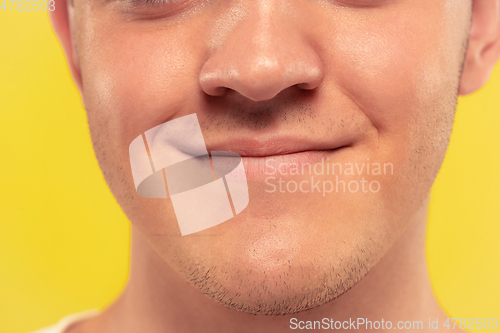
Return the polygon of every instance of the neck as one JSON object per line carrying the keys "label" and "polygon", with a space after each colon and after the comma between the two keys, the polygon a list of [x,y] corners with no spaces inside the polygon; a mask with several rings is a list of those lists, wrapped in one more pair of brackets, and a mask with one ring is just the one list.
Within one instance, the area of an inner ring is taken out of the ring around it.
{"label": "neck", "polygon": [[[205,296],[185,281],[159,256],[138,231],[132,228],[131,262],[129,279],[125,290],[115,302],[103,312],[94,332],[118,331],[123,333],[134,332],[234,332],[238,331],[259,332],[287,332],[302,320],[301,327],[305,327],[308,321],[321,321],[327,318],[336,321],[355,321],[359,318],[372,321],[391,320],[393,327],[400,321],[422,321],[424,330],[429,328],[429,318],[443,322],[447,318],[438,305],[433,294],[428,275],[425,250],[427,203],[426,202],[410,222],[407,228],[391,248],[371,271],[349,291],[335,300],[311,310],[284,316],[268,316],[248,314],[224,307]],[[365,330],[363,323],[358,329]]]}

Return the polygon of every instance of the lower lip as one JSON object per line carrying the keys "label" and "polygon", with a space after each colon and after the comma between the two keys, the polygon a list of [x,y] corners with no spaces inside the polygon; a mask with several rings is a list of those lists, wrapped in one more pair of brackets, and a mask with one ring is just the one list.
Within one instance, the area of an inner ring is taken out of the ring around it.
{"label": "lower lip", "polygon": [[247,178],[278,177],[297,174],[297,170],[300,175],[303,175],[302,170],[308,170],[318,163],[323,163],[329,160],[340,148],[332,150],[312,151],[306,151],[283,155],[275,155],[258,157],[250,156],[242,156],[243,164]]}

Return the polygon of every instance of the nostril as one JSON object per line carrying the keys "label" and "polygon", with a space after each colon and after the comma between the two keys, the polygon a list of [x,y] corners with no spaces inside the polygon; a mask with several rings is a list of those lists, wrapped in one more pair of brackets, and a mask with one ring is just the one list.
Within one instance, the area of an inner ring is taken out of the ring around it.
{"label": "nostril", "polygon": [[316,88],[320,84],[305,82],[297,84],[296,85],[297,87],[304,90],[312,90]]}
{"label": "nostril", "polygon": [[214,87],[210,93],[209,94],[209,95],[216,96],[222,96],[227,93],[228,88],[219,86],[220,87]]}

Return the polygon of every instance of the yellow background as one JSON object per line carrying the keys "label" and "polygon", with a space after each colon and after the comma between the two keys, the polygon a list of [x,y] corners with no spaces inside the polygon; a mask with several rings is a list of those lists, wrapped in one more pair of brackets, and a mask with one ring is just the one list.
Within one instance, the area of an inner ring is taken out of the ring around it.
{"label": "yellow background", "polygon": [[[7,11],[0,10],[0,289],[0,333],[24,333],[53,323],[69,313],[103,307],[117,295],[125,283],[128,271],[129,223],[107,188],[92,151],[85,115],[78,93],[70,78],[61,49],[50,27],[47,13]],[[474,95],[460,99],[450,148],[433,190],[430,211],[427,247],[431,279],[440,303],[453,318],[500,318],[500,64],[486,87]]]}

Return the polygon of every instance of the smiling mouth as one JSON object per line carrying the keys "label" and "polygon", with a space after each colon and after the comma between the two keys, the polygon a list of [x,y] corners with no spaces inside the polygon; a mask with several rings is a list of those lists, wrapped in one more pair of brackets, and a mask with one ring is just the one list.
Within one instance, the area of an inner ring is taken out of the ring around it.
{"label": "smiling mouth", "polygon": [[340,138],[334,141],[307,139],[298,139],[292,136],[278,136],[272,138],[261,140],[257,138],[233,138],[227,139],[222,142],[208,144],[206,148],[210,151],[218,150],[223,151],[231,151],[236,153],[243,157],[250,158],[258,158],[273,157],[307,153],[310,152],[332,152],[338,149],[348,146],[351,142],[346,138]]}
{"label": "smiling mouth", "polygon": [[324,162],[334,159],[336,154],[340,151],[350,146],[351,142],[344,140],[339,140],[333,143],[328,141],[300,140],[289,137],[279,137],[268,140],[260,140],[254,139],[248,140],[242,139],[226,140],[222,143],[206,145],[209,151],[219,150],[224,151],[231,151],[239,154],[242,158],[246,176],[250,179],[257,180],[271,176],[270,170],[275,168],[271,166],[279,166],[280,170],[282,174],[289,174],[291,169]]}

